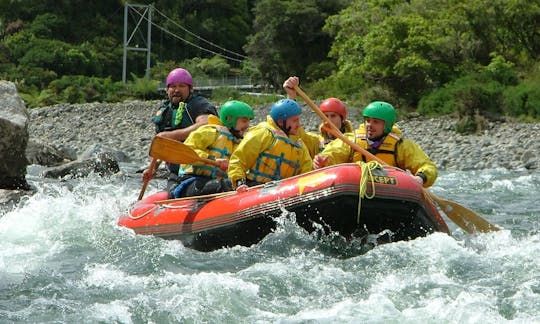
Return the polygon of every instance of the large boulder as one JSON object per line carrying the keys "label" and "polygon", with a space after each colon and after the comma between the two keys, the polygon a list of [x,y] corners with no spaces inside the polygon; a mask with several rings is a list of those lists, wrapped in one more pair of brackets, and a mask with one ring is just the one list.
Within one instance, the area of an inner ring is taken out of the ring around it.
{"label": "large boulder", "polygon": [[30,189],[26,179],[26,170],[28,163],[25,153],[29,135],[28,134],[29,115],[23,102],[18,94],[14,83],[6,81],[0,80],[0,189]]}

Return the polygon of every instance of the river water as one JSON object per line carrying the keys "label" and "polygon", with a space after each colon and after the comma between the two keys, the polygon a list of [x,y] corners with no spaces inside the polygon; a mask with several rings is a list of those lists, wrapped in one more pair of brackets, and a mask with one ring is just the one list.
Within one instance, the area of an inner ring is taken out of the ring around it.
{"label": "river water", "polygon": [[[431,191],[440,197],[456,201],[476,211],[491,222],[503,227],[503,231],[485,234],[467,235],[448,221],[453,236],[437,233],[411,241],[381,245],[367,252],[334,237],[319,241],[296,225],[290,216],[283,215],[276,231],[254,246],[229,248],[206,253],[185,248],[181,243],[150,236],[139,236],[116,225],[117,219],[137,197],[141,186],[140,179],[124,175],[107,178],[93,177],[67,181],[47,180],[31,175],[27,178],[39,191],[23,201],[16,209],[0,213],[0,323],[339,323],[521,323],[540,322],[540,206],[537,202],[540,190],[540,171],[483,170],[477,171],[442,172]],[[146,194],[157,190],[164,180],[152,180]]]}

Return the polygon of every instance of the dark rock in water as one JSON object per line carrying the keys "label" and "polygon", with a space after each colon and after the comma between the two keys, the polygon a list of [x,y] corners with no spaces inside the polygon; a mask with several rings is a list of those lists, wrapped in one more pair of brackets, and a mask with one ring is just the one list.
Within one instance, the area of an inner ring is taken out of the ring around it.
{"label": "dark rock in water", "polygon": [[523,162],[525,168],[530,170],[535,169],[540,169],[540,157],[538,153],[538,152],[529,151],[525,151],[522,155],[520,160]]}
{"label": "dark rock in water", "polygon": [[12,82],[4,81],[0,81],[0,188],[7,189],[30,189],[26,179],[26,168],[28,164],[25,153],[29,135],[28,131],[29,115],[23,102],[17,93],[16,87]]}
{"label": "dark rock in water", "polygon": [[119,172],[120,170],[118,163],[114,158],[113,154],[109,152],[100,152],[94,156],[84,159],[74,161],[55,167],[51,167],[43,172],[42,176],[48,178],[61,178],[66,176],[70,176],[74,178],[87,176],[91,173],[95,173],[104,176],[113,174]]}
{"label": "dark rock in water", "polygon": [[20,202],[23,197],[31,195],[35,192],[35,188],[31,188],[26,190],[12,190],[0,189],[0,217],[5,213],[6,213],[13,208]]}
{"label": "dark rock in water", "polygon": [[121,162],[130,162],[131,160],[126,154],[121,151],[112,149],[108,147],[104,146],[100,144],[93,144],[87,148],[81,155],[79,159],[86,159],[97,155],[97,154],[105,152],[113,156],[116,161]]}
{"label": "dark rock in water", "polygon": [[70,158],[70,156],[63,151],[59,149],[49,145],[31,140],[29,140],[26,150],[26,156],[30,164],[35,164],[45,166],[56,166],[75,160]]}

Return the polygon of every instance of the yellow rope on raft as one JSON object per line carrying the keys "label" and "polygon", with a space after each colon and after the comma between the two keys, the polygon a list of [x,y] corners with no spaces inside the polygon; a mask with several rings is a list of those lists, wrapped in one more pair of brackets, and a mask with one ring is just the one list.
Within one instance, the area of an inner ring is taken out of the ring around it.
{"label": "yellow rope on raft", "polygon": [[[382,168],[381,164],[376,161],[370,161],[365,163],[361,161],[356,162],[361,169],[360,181],[359,188],[359,196],[357,218],[357,223],[360,224],[361,202],[363,198],[371,199],[375,197],[375,182],[373,178],[372,171],[378,168]],[[366,196],[367,188],[367,184],[368,180],[371,181],[371,186],[372,192],[370,196]]]}

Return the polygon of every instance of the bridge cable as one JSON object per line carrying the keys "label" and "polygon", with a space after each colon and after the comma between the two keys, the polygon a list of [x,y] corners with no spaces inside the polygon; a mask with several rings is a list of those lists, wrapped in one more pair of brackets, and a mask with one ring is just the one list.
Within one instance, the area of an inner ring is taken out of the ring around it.
{"label": "bridge cable", "polygon": [[197,35],[187,29],[169,17],[164,14],[156,8],[154,7],[155,12],[159,13],[159,14],[184,31],[202,41],[220,49],[231,54],[238,56],[242,58],[247,58],[247,56],[240,54],[222,47]]}
{"label": "bridge cable", "polygon": [[[164,32],[190,45],[206,52],[208,52],[233,61],[241,63],[243,60],[228,56],[200,46],[176,34],[161,26],[157,24],[153,21],[151,21],[151,24],[159,29]],[[136,11],[143,20],[148,21],[148,20],[145,15],[143,15],[137,11]],[[232,51],[226,50],[230,53]],[[240,54],[234,53],[238,56]]]}

